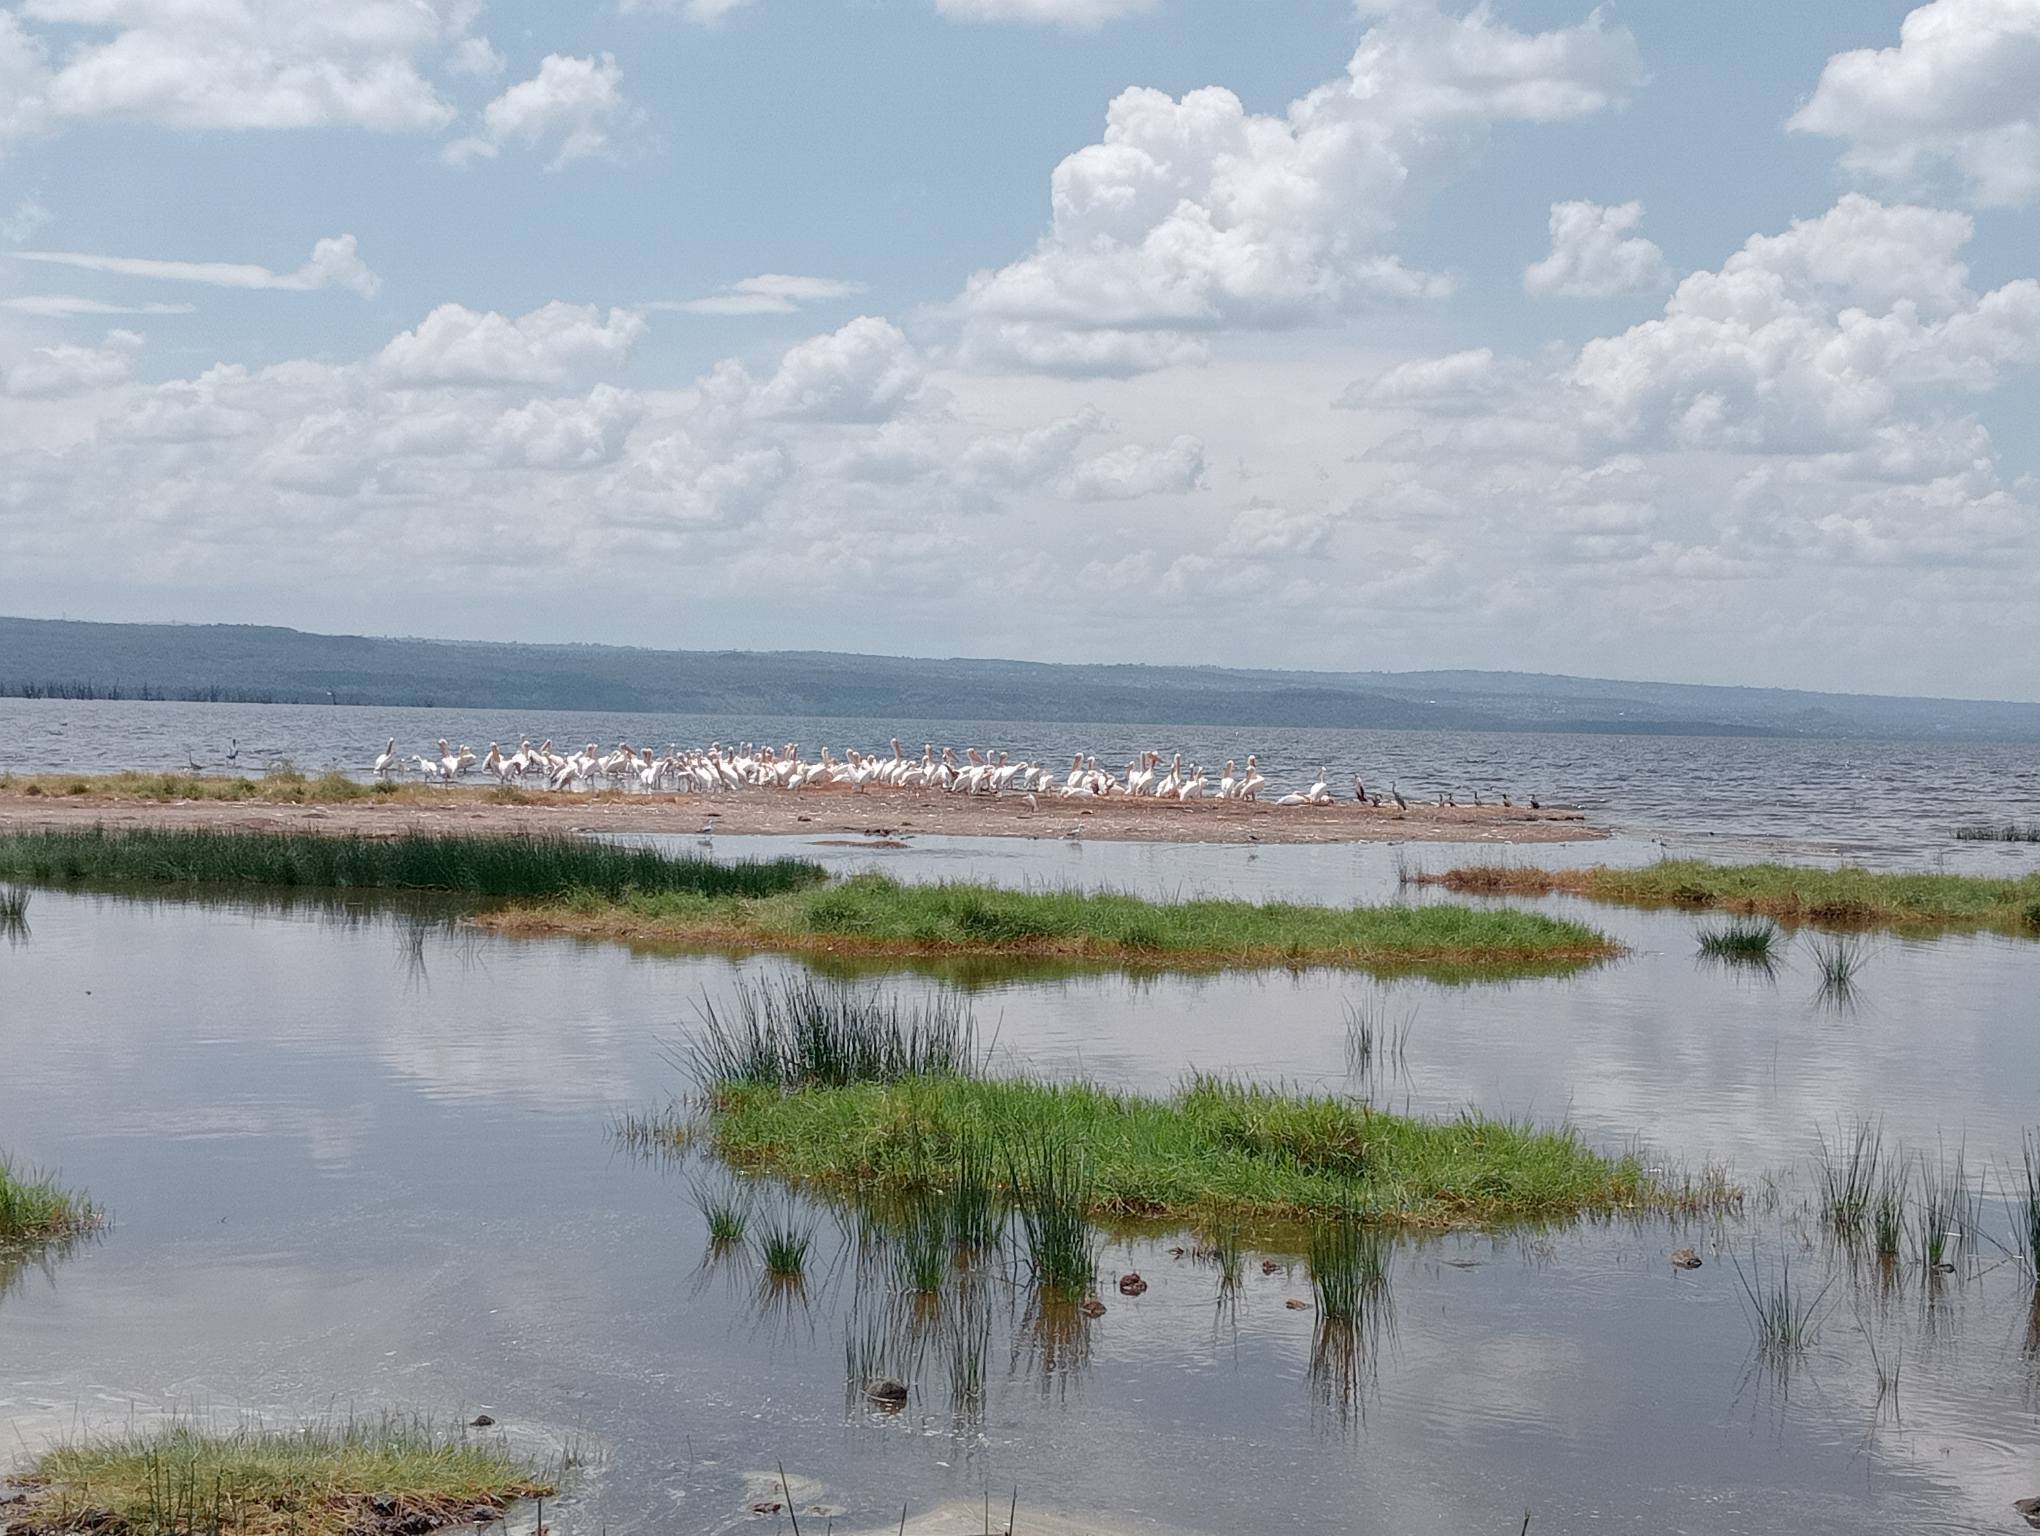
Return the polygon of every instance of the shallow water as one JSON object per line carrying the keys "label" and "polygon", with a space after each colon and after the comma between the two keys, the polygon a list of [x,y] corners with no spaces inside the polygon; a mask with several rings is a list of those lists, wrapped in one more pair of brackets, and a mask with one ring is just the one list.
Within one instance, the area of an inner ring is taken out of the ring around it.
{"label": "shallow water", "polygon": [[[1964,1143],[1973,1175],[2013,1154],[2031,1122],[2032,999],[2040,994],[2040,945],[1990,937],[1875,941],[1853,1012],[1821,1006],[1803,955],[1767,984],[1694,964],[1692,918],[1552,901],[1622,938],[1632,955],[1577,978],[1502,986],[1395,985],[1381,1002],[1414,1018],[1403,1062],[1362,1083],[1348,1071],[1345,1008],[1382,990],[1336,973],[984,983],[972,995],[1003,1056],[1041,1070],[1161,1088],[1192,1066],[1368,1094],[1422,1111],[1485,1110],[1572,1121],[1592,1141],[1781,1172],[1782,1193],[1729,1222],[1463,1236],[1397,1247],[1391,1332],[1352,1374],[1312,1372],[1314,1314],[1282,1305],[1310,1293],[1302,1264],[1249,1273],[1235,1309],[1220,1311],[1213,1268],[1170,1256],[1171,1236],[1108,1246],[1104,1316],[1049,1368],[1021,1295],[995,1285],[987,1403],[958,1421],[935,1349],[902,1416],[845,1409],[845,1347],[859,1286],[827,1216],[805,1307],[761,1309],[754,1275],[699,1272],[706,1241],[690,1169],[622,1155],[609,1124],[684,1087],[667,1055],[691,1030],[696,1001],[785,962],[639,956],[607,945],[494,939],[357,906],[202,904],[37,891],[25,942],[0,949],[0,1146],[51,1164],[113,1207],[114,1230],[43,1270],[28,1268],[0,1303],[0,1417],[16,1442],[174,1407],[297,1413],[400,1406],[489,1413],[541,1446],[576,1437],[600,1456],[549,1520],[559,1531],[703,1531],[750,1524],[747,1476],[783,1464],[860,1529],[959,1498],[1064,1512],[1119,1530],[1514,1531],[1529,1508],[1534,1530],[1823,1531],[2012,1529],[2011,1501],[2040,1491],[2040,1337],[2029,1336],[2031,1287],[1993,1251],[1933,1289],[1912,1271],[1898,1300],[1833,1269],[1802,1210],[1815,1129],[1866,1112],[1914,1147]],[[905,852],[814,851],[845,867],[1134,888],[1347,899],[1392,891],[1398,850],[930,842]],[[1816,1349],[1787,1374],[1756,1360],[1732,1254],[1747,1268],[1831,1281]],[[1880,1403],[1872,1349],[1903,1362],[1897,1395]],[[1109,1278],[1134,1266],[1153,1288],[1126,1301]],[[1691,1242],[1708,1263],[1680,1274],[1665,1255]],[[1650,857],[1637,842],[1590,849],[1593,857]]]}
{"label": "shallow water", "polygon": [[1148,748],[1212,769],[1256,752],[1274,789],[1306,787],[1325,766],[1336,789],[1360,772],[1373,790],[1398,782],[1413,799],[1503,792],[1589,807],[1600,824],[1729,856],[1764,849],[1797,857],[1846,857],[1880,864],[2040,868],[2040,849],[1958,843],[1953,831],[1972,822],[2040,821],[2040,751],[2029,745],[1515,733],[1162,727],[1091,723],[928,721],[579,713],[517,714],[456,709],[0,700],[0,772],[99,772],[122,769],[257,773],[287,759],[308,773],[336,769],[363,777],[388,738],[403,752],[431,752],[441,736],[485,754],[488,742],[554,739],[564,751],[582,744],[800,743],[810,759],[821,749],[888,752],[887,739],[984,749],[1059,764],[1081,749],[1114,769]]}

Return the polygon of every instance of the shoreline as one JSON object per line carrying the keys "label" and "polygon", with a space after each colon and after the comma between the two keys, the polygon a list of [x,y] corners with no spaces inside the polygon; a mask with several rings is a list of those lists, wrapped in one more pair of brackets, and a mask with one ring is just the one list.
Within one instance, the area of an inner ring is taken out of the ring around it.
{"label": "shoreline", "polygon": [[1032,809],[1021,796],[963,796],[928,790],[817,788],[795,791],[762,790],[713,797],[611,792],[568,794],[458,787],[326,800],[315,795],[266,797],[259,779],[244,799],[162,798],[113,792],[82,774],[49,780],[89,786],[82,794],[0,787],[0,829],[160,826],[392,836],[409,832],[518,833],[645,833],[869,840],[860,846],[891,846],[917,835],[1236,845],[1407,842],[1534,844],[1600,840],[1611,834],[1575,810],[1411,805],[1407,811],[1342,801],[1323,806],[1277,807],[1269,803],[1043,796]]}

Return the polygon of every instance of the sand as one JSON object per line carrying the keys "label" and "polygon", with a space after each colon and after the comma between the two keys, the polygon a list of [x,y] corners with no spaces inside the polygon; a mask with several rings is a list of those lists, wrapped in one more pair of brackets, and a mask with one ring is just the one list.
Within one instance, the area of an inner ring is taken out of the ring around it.
{"label": "sand", "polygon": [[295,804],[254,801],[158,801],[0,792],[0,828],[148,825],[395,835],[407,832],[578,832],[775,835],[830,840],[908,839],[922,835],[1057,838],[1137,842],[1307,844],[1402,841],[1529,844],[1592,839],[1608,835],[1575,810],[1413,805],[1406,811],[1341,802],[1314,808],[1206,800],[1178,803],[1133,798],[1083,799],[1043,796],[1032,809],[1021,796],[959,796],[929,790],[820,788],[794,792],[763,790],[713,797],[623,793],[529,795],[530,804],[503,803],[481,790],[457,787],[437,793],[429,804],[414,799]]}

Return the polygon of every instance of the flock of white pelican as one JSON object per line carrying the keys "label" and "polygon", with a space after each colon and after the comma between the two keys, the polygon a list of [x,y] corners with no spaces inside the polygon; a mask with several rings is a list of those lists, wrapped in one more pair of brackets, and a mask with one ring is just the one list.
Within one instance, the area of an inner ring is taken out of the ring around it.
{"label": "flock of white pelican", "polygon": [[[1129,760],[1122,774],[1100,767],[1096,755],[1073,754],[1067,770],[1032,761],[1012,762],[1008,752],[989,753],[928,745],[915,757],[893,738],[889,756],[849,749],[840,760],[825,747],[810,761],[796,744],[685,749],[670,744],[662,754],[624,742],[605,752],[592,742],[568,754],[557,751],[550,739],[534,747],[527,737],[508,755],[493,741],[483,757],[441,738],[436,755],[399,755],[392,737],[372,764],[378,781],[414,771],[432,783],[453,784],[472,773],[511,787],[530,785],[560,792],[608,788],[674,793],[721,794],[757,789],[796,791],[825,787],[925,789],[962,795],[1094,797],[1123,796],[1183,802],[1206,799],[1261,802],[1267,785],[1255,754],[1247,754],[1243,771],[1233,758],[1216,777],[1194,764],[1186,770],[1178,753],[1163,770],[1163,753],[1148,750]],[[1311,784],[1267,799],[1275,806],[1323,806],[1349,797],[1342,787],[1336,797],[1322,766]],[[1371,794],[1355,774],[1350,798],[1362,804],[1408,806],[1397,788]],[[1449,790],[1439,797],[1439,805],[1457,804]]]}

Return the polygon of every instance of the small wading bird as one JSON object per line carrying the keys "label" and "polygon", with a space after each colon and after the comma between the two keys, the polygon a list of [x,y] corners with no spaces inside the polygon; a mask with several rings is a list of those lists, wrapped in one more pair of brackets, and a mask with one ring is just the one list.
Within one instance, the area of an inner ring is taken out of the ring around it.
{"label": "small wading bird", "polygon": [[[592,741],[571,754],[560,754],[549,737],[536,747],[523,735],[511,755],[492,740],[484,757],[441,737],[433,754],[404,756],[390,737],[368,770],[375,780],[389,779],[406,763],[432,784],[451,785],[477,767],[504,786],[534,780],[557,792],[590,791],[609,786],[624,791],[717,795],[753,790],[931,791],[966,797],[1021,796],[1031,810],[1046,796],[1173,801],[1184,806],[1208,798],[1257,804],[1267,783],[1256,754],[1248,754],[1242,767],[1231,758],[1216,777],[1180,754],[1145,750],[1128,759],[1122,776],[1101,768],[1096,754],[1074,752],[1065,771],[1037,759],[1014,760],[1009,750],[924,746],[913,756],[894,738],[889,755],[848,749],[840,759],[826,746],[810,761],[796,742],[776,747],[712,742],[705,748],[635,746],[623,740],[605,754]],[[1284,793],[1272,803],[1285,808],[1333,806],[1329,768],[1321,765],[1307,787]],[[1384,795],[1368,793],[1362,774],[1352,773],[1354,802],[1382,806]],[[1410,802],[1393,782],[1384,797],[1405,812]],[[1452,788],[1439,791],[1437,806],[1456,807]],[[1474,804],[1488,804],[1475,787]],[[201,767],[186,751],[193,771]]]}

